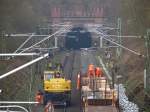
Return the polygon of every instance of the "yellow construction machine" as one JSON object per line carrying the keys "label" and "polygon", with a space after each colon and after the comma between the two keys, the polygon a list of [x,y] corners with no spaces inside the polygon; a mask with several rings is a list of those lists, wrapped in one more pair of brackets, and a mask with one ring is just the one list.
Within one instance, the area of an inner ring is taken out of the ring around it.
{"label": "yellow construction machine", "polygon": [[48,71],[44,71],[44,98],[43,96],[44,103],[46,106],[47,102],[51,102],[55,105],[70,105],[71,95],[71,80],[65,79],[62,75],[62,71],[58,70],[46,70]]}

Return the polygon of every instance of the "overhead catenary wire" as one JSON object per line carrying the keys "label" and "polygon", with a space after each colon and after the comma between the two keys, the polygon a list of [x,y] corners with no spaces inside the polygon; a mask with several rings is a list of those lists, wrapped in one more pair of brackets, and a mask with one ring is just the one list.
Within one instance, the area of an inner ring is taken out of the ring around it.
{"label": "overhead catenary wire", "polygon": [[118,42],[113,41],[110,39],[106,38],[105,34],[104,34],[101,32],[95,29],[98,35],[99,34],[103,37],[99,37],[102,38],[120,47],[126,50],[131,52],[136,55],[140,56],[145,57],[145,55],[143,55],[140,53],[130,49],[122,45],[117,43]]}
{"label": "overhead catenary wire", "polygon": [[48,39],[53,36],[61,32],[61,30],[57,31],[51,35],[47,37],[35,44],[27,48],[20,52],[21,53],[22,53],[34,47]]}
{"label": "overhead catenary wire", "polygon": [[30,37],[26,39],[14,52],[15,53],[17,53],[28,41],[32,38],[34,34],[32,34],[29,36]]}
{"label": "overhead catenary wire", "polygon": [[[53,26],[51,27],[62,26],[70,26],[67,24],[70,24],[70,22],[64,22],[60,23],[56,23],[51,25],[49,23],[48,27]],[[40,29],[41,29],[41,28],[40,27]],[[43,28],[42,27],[42,29],[43,29]],[[44,27],[44,29],[45,29],[45,28]],[[47,28],[46,27],[46,29],[47,29]]]}
{"label": "overhead catenary wire", "polygon": [[29,34],[7,34],[4,36],[9,37],[7,36],[14,37],[28,37],[32,35],[32,37],[45,37],[50,35],[41,35],[33,34],[35,35]]}
{"label": "overhead catenary wire", "polygon": [[[115,37],[128,38],[139,38],[137,39],[142,38],[146,38],[141,36],[142,35],[119,35],[121,36],[116,35],[112,35],[102,34],[105,36],[111,37]],[[89,29],[88,31],[94,33],[96,33],[95,29],[98,29],[96,28],[91,28],[93,29]],[[101,30],[105,30],[102,28],[102,29],[100,28]],[[107,28],[107,30],[108,30],[108,29]]]}
{"label": "overhead catenary wire", "polygon": [[123,36],[125,35],[122,36],[121,34],[121,36],[115,35],[105,35],[104,33],[104,36],[115,37],[128,38],[141,38],[141,36],[128,35]]}
{"label": "overhead catenary wire", "polygon": [[[48,35],[38,35],[34,33],[27,33],[23,34],[6,34],[3,36],[10,37],[27,37],[32,36],[33,37],[37,37],[50,36]],[[49,26],[55,26],[53,27],[57,26],[71,26],[69,25],[65,25],[69,23],[70,22],[65,22],[63,23],[53,24]],[[53,28],[53,29],[54,29],[55,28]]]}
{"label": "overhead catenary wire", "polygon": [[[65,32],[65,30],[68,30],[67,29],[66,27],[64,31],[63,29],[61,29],[57,31],[51,35],[47,37],[46,37],[42,40],[35,44],[27,48],[20,52],[21,53],[22,53],[40,44],[53,36],[57,34]],[[69,28],[70,28],[70,27],[69,26]]]}
{"label": "overhead catenary wire", "polygon": [[54,24],[50,26],[59,26],[63,25],[64,26],[69,26],[65,24],[71,23],[69,22],[61,22],[63,23]]}
{"label": "overhead catenary wire", "polygon": [[[43,55],[27,63],[12,70],[0,76],[0,79],[2,79],[14,73],[27,67],[33,64],[34,63],[35,63],[49,56],[49,54],[47,53]],[[23,52],[29,49],[30,49],[35,46],[41,43],[46,40],[52,36],[57,34],[58,33],[62,32],[62,30],[60,30],[58,31],[44,39],[37,43],[24,50],[23,51]],[[72,27],[69,27],[69,29],[65,28],[65,31],[70,29]],[[21,51],[20,53],[22,53]],[[64,30],[63,31],[64,33]]]}
{"label": "overhead catenary wire", "polygon": [[[107,37],[111,37],[111,34],[110,36],[103,33],[105,32],[103,32],[99,31],[98,28],[97,28],[90,26],[89,29],[92,29],[93,32],[102,36],[99,38],[102,38],[120,47],[126,50],[131,52],[136,55],[143,57],[144,57],[146,56],[136,51],[130,49],[122,45],[117,43],[117,42],[110,40],[112,39],[105,38]],[[140,36],[122,36],[121,34],[121,37],[137,37],[137,38]],[[112,35],[113,37],[116,35]],[[116,36],[117,38],[117,35]],[[118,35],[118,37],[119,37],[119,36]]]}

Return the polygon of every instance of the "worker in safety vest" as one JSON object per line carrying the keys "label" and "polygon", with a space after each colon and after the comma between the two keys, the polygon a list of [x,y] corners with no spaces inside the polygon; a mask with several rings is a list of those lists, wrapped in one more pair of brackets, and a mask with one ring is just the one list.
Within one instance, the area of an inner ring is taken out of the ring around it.
{"label": "worker in safety vest", "polygon": [[50,61],[48,64],[48,68],[51,69],[52,69],[52,63]]}
{"label": "worker in safety vest", "polygon": [[112,106],[116,106],[117,99],[117,95],[115,91],[116,90],[112,90]]}
{"label": "worker in safety vest", "polygon": [[37,104],[37,105],[42,103],[43,101],[43,92],[42,94],[41,90],[38,90],[37,94],[36,92],[35,101],[40,103]]}
{"label": "worker in safety vest", "polygon": [[77,88],[79,91],[80,87],[80,79],[81,81],[80,77],[80,73],[78,73],[77,80]]}
{"label": "worker in safety vest", "polygon": [[102,69],[100,67],[96,67],[95,70],[95,76],[97,77],[101,77],[102,75]]}
{"label": "worker in safety vest", "polygon": [[88,67],[88,75],[90,76],[94,76],[95,72],[94,71],[94,65],[92,64],[91,63]]}

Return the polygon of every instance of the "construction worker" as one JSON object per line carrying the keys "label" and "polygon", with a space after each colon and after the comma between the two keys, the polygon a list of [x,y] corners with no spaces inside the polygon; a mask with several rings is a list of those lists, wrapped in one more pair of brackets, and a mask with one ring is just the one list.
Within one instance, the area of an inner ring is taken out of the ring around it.
{"label": "construction worker", "polygon": [[35,97],[35,101],[40,103],[36,104],[38,105],[41,104],[43,101],[43,92],[42,94],[41,90],[38,90]]}
{"label": "construction worker", "polygon": [[83,97],[82,101],[83,101],[84,112],[86,112],[87,106],[88,106],[88,102],[87,98]]}
{"label": "construction worker", "polygon": [[94,65],[92,64],[91,63],[88,67],[88,75],[90,76],[94,76],[95,72],[94,74]]}
{"label": "construction worker", "polygon": [[82,99],[83,105],[82,103],[83,108],[83,112],[85,112],[86,104],[84,96]]}
{"label": "construction worker", "polygon": [[54,107],[52,103],[50,102],[48,102],[44,109],[44,112],[54,112]]}
{"label": "construction worker", "polygon": [[48,68],[51,69],[52,69],[52,63],[50,61],[48,64]]}
{"label": "construction worker", "polygon": [[80,73],[78,73],[77,80],[77,88],[79,91],[80,87]]}
{"label": "construction worker", "polygon": [[49,51],[48,56],[48,58],[53,58],[53,53],[52,55],[51,51]]}
{"label": "construction worker", "polygon": [[102,75],[102,69],[100,67],[96,67],[95,70],[95,76],[97,77],[101,77]]}
{"label": "construction worker", "polygon": [[60,78],[61,76],[61,75],[58,71],[55,75],[55,78]]}
{"label": "construction worker", "polygon": [[117,99],[117,95],[114,89],[112,91],[112,106],[116,106]]}
{"label": "construction worker", "polygon": [[60,65],[60,70],[63,71],[63,66],[61,62]]}

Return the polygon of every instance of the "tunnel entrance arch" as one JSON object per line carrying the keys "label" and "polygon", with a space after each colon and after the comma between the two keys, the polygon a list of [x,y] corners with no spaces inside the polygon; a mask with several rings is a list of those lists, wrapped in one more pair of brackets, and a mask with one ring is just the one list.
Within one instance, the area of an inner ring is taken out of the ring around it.
{"label": "tunnel entrance arch", "polygon": [[71,29],[71,31],[66,34],[65,41],[65,45],[66,49],[77,49],[84,48],[88,48],[92,46],[92,37],[90,32],[88,32],[88,30],[83,27],[75,27]]}

